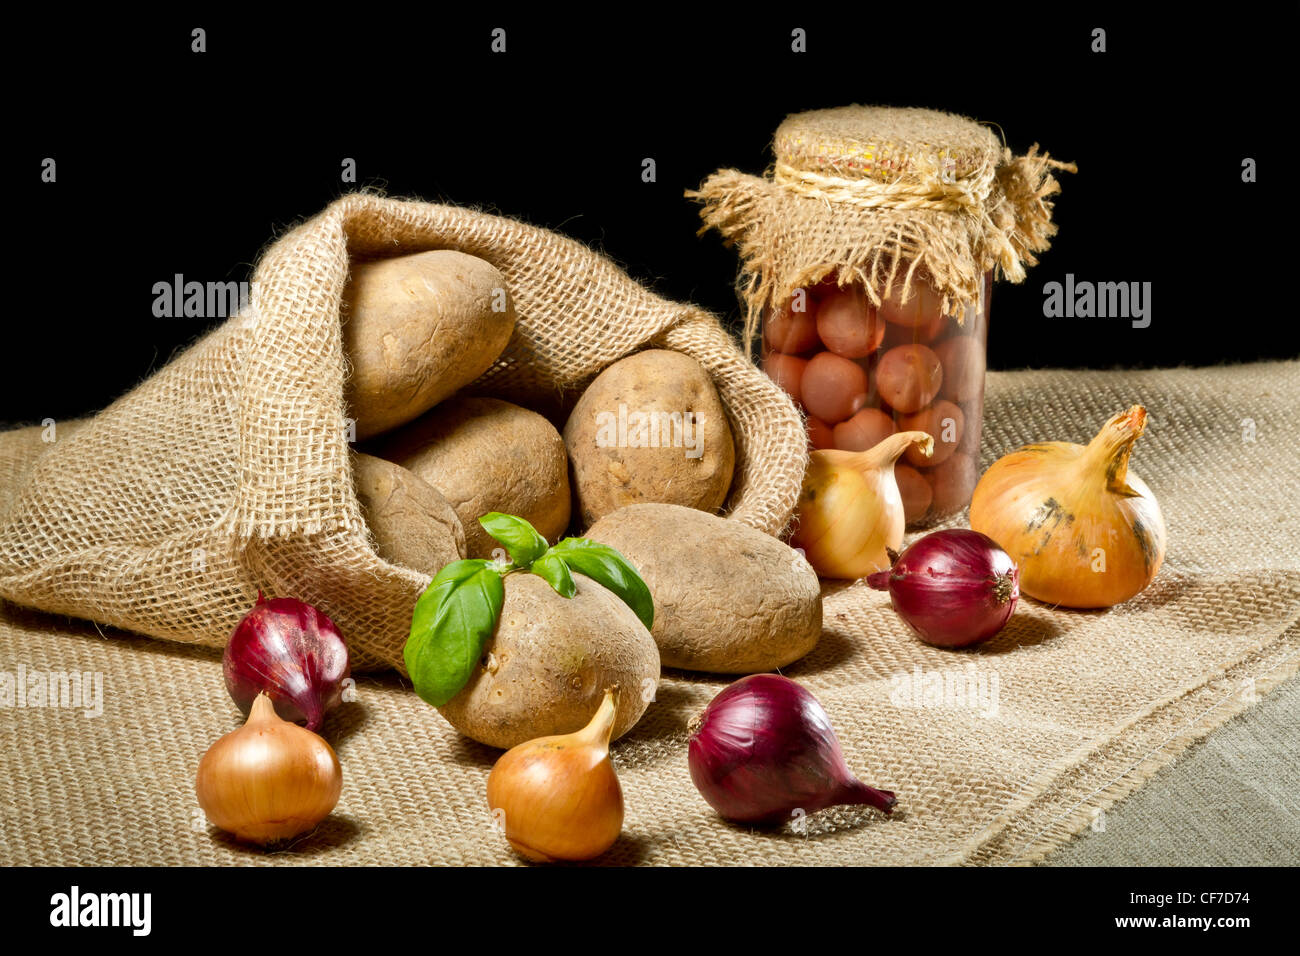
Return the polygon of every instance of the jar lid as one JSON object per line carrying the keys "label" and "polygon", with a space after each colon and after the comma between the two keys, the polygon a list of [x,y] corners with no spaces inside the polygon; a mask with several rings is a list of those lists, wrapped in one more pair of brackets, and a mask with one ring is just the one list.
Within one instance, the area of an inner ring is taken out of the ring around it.
{"label": "jar lid", "polygon": [[868,179],[887,184],[906,177],[937,180],[967,180],[988,175],[1000,162],[1003,146],[992,130],[962,116],[927,109],[849,106],[798,113],[787,117],[778,128],[773,141],[777,167],[786,166],[799,171],[828,174],[845,179]]}

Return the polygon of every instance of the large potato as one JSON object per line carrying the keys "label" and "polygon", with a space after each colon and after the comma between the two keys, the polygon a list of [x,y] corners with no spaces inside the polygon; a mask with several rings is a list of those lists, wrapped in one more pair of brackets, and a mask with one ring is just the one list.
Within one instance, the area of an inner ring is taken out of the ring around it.
{"label": "large potato", "polygon": [[574,598],[563,599],[542,578],[530,573],[515,573],[504,577],[505,598],[497,629],[467,686],[438,711],[462,734],[503,750],[537,737],[570,733],[587,725],[609,687],[620,686],[613,738],[624,735],[640,718],[653,698],[660,674],[659,657],[654,640],[630,608],[614,594],[581,574],[573,574],[577,590]]}
{"label": "large potato", "polygon": [[366,438],[413,420],[487,370],[503,351],[515,327],[516,315],[500,271],[482,259],[451,250],[438,250],[355,264],[342,303],[344,346],[352,368],[344,393],[359,438]]}
{"label": "large potato", "polygon": [[567,463],[563,441],[554,427],[539,414],[494,398],[458,398],[443,403],[412,424],[382,437],[371,451],[411,471],[438,490],[450,502],[464,527],[468,557],[489,558],[500,545],[481,528],[479,517],[495,510],[527,519],[545,537],[553,543],[568,527],[571,507]]}
{"label": "large potato", "polygon": [[365,519],[373,535],[376,551],[384,560],[433,576],[446,565],[466,556],[466,542],[462,524],[449,502],[434,488],[411,472],[391,462],[360,453],[354,453],[352,459],[355,490]]}
{"label": "large potato", "polygon": [[707,372],[690,356],[671,350],[647,350],[624,358],[603,371],[584,392],[564,427],[564,439],[572,464],[574,489],[585,526],[625,505],[648,502],[672,503],[714,513],[725,501],[731,484],[735,461],[734,443],[724,407]]}
{"label": "large potato", "polygon": [[799,553],[777,539],[741,523],[676,505],[647,504],[629,506],[600,519],[585,535],[619,550],[638,570],[654,598],[655,614],[653,632],[664,666],[722,673],[757,673],[788,665],[813,649],[821,633],[822,606],[817,575]]}

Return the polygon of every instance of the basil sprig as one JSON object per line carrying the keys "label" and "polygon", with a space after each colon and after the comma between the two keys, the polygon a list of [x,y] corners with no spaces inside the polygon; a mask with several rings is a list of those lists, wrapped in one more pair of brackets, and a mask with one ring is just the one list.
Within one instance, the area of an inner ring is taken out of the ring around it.
{"label": "basil sprig", "polygon": [[577,592],[572,572],[581,573],[620,597],[634,612],[648,630],[653,626],[653,602],[647,585],[630,563],[615,549],[587,539],[570,537],[551,547],[529,522],[516,516],[494,512],[478,519],[485,530],[507,550],[511,561],[475,559],[454,561],[439,571],[417,601],[403,658],[418,695],[433,706],[442,706],[458,694],[472,676],[499,619],[504,599],[504,577],[516,571],[537,574],[566,600]]}

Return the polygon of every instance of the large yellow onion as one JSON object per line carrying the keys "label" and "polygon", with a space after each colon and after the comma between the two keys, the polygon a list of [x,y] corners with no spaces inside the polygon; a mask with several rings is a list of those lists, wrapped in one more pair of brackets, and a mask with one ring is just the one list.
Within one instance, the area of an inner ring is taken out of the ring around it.
{"label": "large yellow onion", "polygon": [[1020,590],[1041,602],[1075,608],[1106,608],[1129,599],[1145,588],[1159,571],[1165,554],[1167,534],[1161,510],[1147,485],[1127,467],[1133,447],[1146,426],[1145,408],[1136,405],[1112,417],[1087,446],[1064,442],[1030,444],[997,460],[982,477],[975,490],[970,510],[970,527],[990,537],[1020,565]]}

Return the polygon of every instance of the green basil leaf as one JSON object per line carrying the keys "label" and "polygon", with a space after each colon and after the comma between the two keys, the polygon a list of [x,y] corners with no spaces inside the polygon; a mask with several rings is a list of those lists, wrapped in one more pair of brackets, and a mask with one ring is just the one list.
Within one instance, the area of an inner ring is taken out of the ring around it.
{"label": "green basil leaf", "polygon": [[561,558],[570,570],[580,572],[614,593],[631,608],[647,629],[652,629],[654,616],[653,600],[647,585],[626,558],[614,548],[588,539],[571,537],[562,540],[550,549],[549,554]]}
{"label": "green basil leaf", "polygon": [[417,694],[431,705],[441,706],[456,696],[468,681],[480,659],[485,645],[494,632],[504,599],[502,574],[482,559],[454,561],[442,569],[417,601],[413,614],[410,635],[404,649],[404,659]]}
{"label": "green basil leaf", "polygon": [[515,564],[522,568],[527,568],[547,551],[548,543],[527,520],[508,514],[493,512],[480,517],[479,522],[489,535],[505,546]]}
{"label": "green basil leaf", "polygon": [[576,592],[576,587],[569,569],[562,558],[552,553],[547,553],[532,563],[530,572],[543,578],[557,593],[566,598],[572,598]]}

